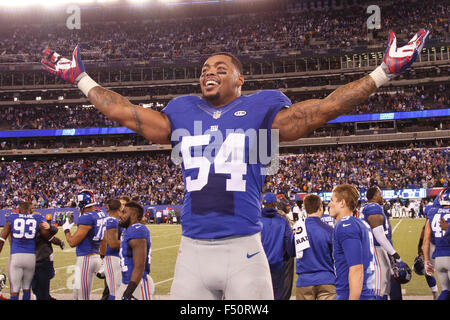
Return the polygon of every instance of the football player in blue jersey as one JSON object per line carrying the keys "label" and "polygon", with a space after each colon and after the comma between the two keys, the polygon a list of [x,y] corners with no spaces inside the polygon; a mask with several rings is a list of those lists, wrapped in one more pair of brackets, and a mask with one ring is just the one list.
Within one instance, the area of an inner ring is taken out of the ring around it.
{"label": "football player in blue jersey", "polygon": [[[434,276],[430,275],[425,272],[425,264],[423,251],[422,247],[423,245],[424,233],[427,220],[428,211],[433,207],[433,203],[425,207],[424,212],[425,218],[426,220],[421,232],[419,239],[418,246],[418,256],[415,258],[415,266],[414,271],[420,275],[424,275],[426,280],[427,284],[431,291],[433,296],[433,299],[436,300],[438,296],[438,289],[436,280]],[[429,241],[429,249],[430,263],[434,266],[435,263],[432,257],[435,247],[435,240],[432,235]],[[418,264],[416,264],[416,261],[418,261]],[[418,265],[421,268],[417,268]]]}
{"label": "football player in blue jersey", "polygon": [[151,247],[150,232],[146,226],[141,223],[143,217],[144,211],[143,207],[138,203],[134,201],[130,201],[125,204],[123,211],[120,213],[119,227],[124,228],[121,234],[120,249],[119,254],[122,273],[122,282],[117,294],[116,300],[151,300],[153,293],[154,295],[155,287],[153,281],[149,274],[151,261]]}
{"label": "football player in blue jersey", "polygon": [[[438,198],[439,202],[439,206],[433,206],[427,213],[427,220],[424,233],[423,249],[425,264],[425,270],[428,275],[432,275],[436,271],[441,287],[441,293],[437,299],[440,300],[450,300],[450,295],[449,291],[450,285],[450,242],[445,230],[441,227],[450,221],[450,188],[446,187],[441,193]],[[430,254],[430,243],[433,236],[435,240],[435,249],[431,256]],[[435,266],[430,262],[431,258],[435,258]]]}
{"label": "football player in blue jersey", "polygon": [[[286,217],[280,215],[277,210],[277,199],[274,193],[267,192],[263,197],[262,221],[263,227],[261,234],[261,238],[264,250],[268,259],[270,267],[275,300],[289,300],[291,295],[291,288],[285,286],[285,273],[283,267],[285,259],[289,259],[295,256],[294,243],[294,235],[289,222]],[[292,285],[292,277],[290,277],[290,285]]]}
{"label": "football player in blue jersey", "polygon": [[200,79],[201,97],[192,95],[175,98],[160,112],[134,105],[124,97],[110,90],[103,88],[87,75],[80,56],[80,46],[75,47],[71,61],[48,49],[44,50],[43,68],[58,77],[77,86],[97,109],[112,120],[116,121],[155,143],[173,143],[172,160],[181,165],[185,183],[185,192],[182,216],[182,238],[170,295],[175,299],[273,299],[269,265],[264,254],[251,255],[262,250],[260,235],[262,229],[260,199],[267,167],[275,169],[267,159],[267,153],[273,156],[272,140],[294,141],[350,110],[366,100],[384,84],[407,69],[415,60],[421,51],[429,31],[422,29],[404,46],[397,49],[395,33],[390,32],[386,51],[381,65],[368,75],[342,86],[325,98],[308,100],[293,104],[282,92],[275,90],[263,90],[251,95],[242,95],[241,89],[244,83],[244,71],[241,62],[234,56],[228,53],[215,53],[206,60],[201,69]]}
{"label": "football player in blue jersey", "polygon": [[117,292],[122,282],[122,278],[119,253],[120,247],[120,240],[122,229],[119,225],[119,218],[122,205],[120,200],[116,199],[111,199],[106,203],[107,211],[109,216],[106,219],[106,231],[105,235],[106,245],[106,250],[104,260],[106,284],[109,289],[109,295],[108,300],[115,300]]}
{"label": "football player in blue jersey", "polygon": [[102,262],[100,257],[99,248],[104,235],[106,214],[100,210],[96,203],[94,194],[89,190],[82,190],[77,194],[76,203],[80,213],[77,224],[77,229],[74,234],[71,234],[71,229],[74,223],[66,219],[63,228],[67,242],[72,247],[76,247],[76,261],[74,291],[74,298],[77,300],[89,300],[92,288],[94,275],[99,271]]}
{"label": "football player in blue jersey", "polygon": [[50,226],[42,215],[38,214],[33,214],[33,203],[25,201],[19,204],[19,214],[8,215],[6,223],[0,235],[0,252],[2,251],[4,243],[11,233],[11,239],[10,256],[8,268],[10,287],[10,300],[18,300],[21,287],[23,292],[22,300],[30,300],[31,294],[31,285],[35,271],[36,261],[36,238],[39,233],[43,239],[48,240],[52,235],[50,232]]}
{"label": "football player in blue jersey", "polygon": [[359,197],[359,193],[355,187],[351,185],[344,184],[334,187],[329,205],[331,216],[336,219],[336,223],[333,233],[333,253],[336,276],[336,300],[372,300],[377,299],[374,292],[376,267],[374,256],[375,252],[372,233],[369,225],[365,221],[353,216],[353,212],[357,205]]}
{"label": "football player in blue jersey", "polygon": [[298,276],[296,284],[296,300],[333,300],[336,296],[336,290],[335,283],[336,277],[334,269],[334,264],[332,252],[332,240],[333,228],[321,220],[323,213],[323,206],[321,198],[317,195],[309,194],[304,198],[303,203],[307,216],[305,223],[306,230],[310,247],[303,251],[303,256],[297,259],[296,266],[296,272]]}
{"label": "football player in blue jersey", "polygon": [[398,270],[396,267],[397,263],[401,261],[401,258],[394,248],[392,242],[392,232],[390,224],[382,206],[384,202],[381,190],[377,186],[369,187],[366,193],[367,200],[368,202],[361,208],[359,218],[365,220],[369,225],[371,227],[374,238],[375,252],[375,262],[379,267],[380,273],[375,275],[375,293],[379,299],[387,300],[391,288],[391,271],[394,275],[394,278],[398,277]]}

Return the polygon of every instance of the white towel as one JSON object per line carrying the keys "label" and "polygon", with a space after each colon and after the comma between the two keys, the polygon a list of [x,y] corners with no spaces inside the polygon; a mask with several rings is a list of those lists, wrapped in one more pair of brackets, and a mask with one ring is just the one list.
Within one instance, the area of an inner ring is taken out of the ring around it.
{"label": "white towel", "polygon": [[305,223],[303,219],[299,219],[292,227],[294,232],[295,243],[296,257],[297,259],[301,259],[303,256],[303,251],[308,248],[310,247],[310,245],[306,229]]}

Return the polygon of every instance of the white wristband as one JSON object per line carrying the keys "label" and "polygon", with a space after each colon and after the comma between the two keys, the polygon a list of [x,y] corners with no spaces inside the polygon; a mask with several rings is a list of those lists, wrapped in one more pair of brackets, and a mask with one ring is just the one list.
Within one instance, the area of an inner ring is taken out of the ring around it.
{"label": "white wristband", "polygon": [[389,78],[384,71],[381,66],[378,66],[376,69],[369,74],[371,76],[375,83],[377,87],[378,88],[383,85],[387,83],[390,79]]}
{"label": "white wristband", "polygon": [[6,240],[4,238],[0,237],[0,241],[5,242]]}
{"label": "white wristband", "polygon": [[99,86],[99,84],[97,83],[90,77],[86,74],[85,76],[80,79],[77,85],[78,87],[83,93],[87,98],[90,90],[94,87]]}

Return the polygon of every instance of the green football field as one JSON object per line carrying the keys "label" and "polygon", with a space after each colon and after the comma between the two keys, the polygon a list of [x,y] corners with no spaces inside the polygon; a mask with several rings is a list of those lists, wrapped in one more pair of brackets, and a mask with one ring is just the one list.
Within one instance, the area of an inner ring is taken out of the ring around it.
{"label": "green football field", "polygon": [[[159,225],[148,225],[151,235],[152,250],[151,275],[156,286],[156,295],[163,296],[168,295],[174,274],[174,268],[181,236],[181,225],[161,224]],[[392,219],[391,224],[393,231],[393,238],[394,246],[401,256],[404,261],[412,268],[414,259],[417,255],[417,246],[422,227],[424,224],[424,219]],[[74,267],[76,258],[75,253],[75,249],[67,246],[63,251],[58,246],[54,246],[54,264],[56,272],[55,276],[51,282],[51,290],[52,294],[71,294],[74,274]],[[418,276],[413,272],[412,280],[407,284],[402,286],[403,291],[405,296],[431,297],[431,293],[428,287],[424,276]],[[0,269],[7,275],[9,255],[9,239],[0,254]],[[103,281],[95,277],[93,291],[94,294],[101,294],[104,287]],[[4,288],[3,293],[9,297],[9,288]],[[62,239],[65,239],[61,229],[57,236]],[[295,284],[293,290],[293,295],[295,295]],[[296,274],[293,279],[296,280]]]}

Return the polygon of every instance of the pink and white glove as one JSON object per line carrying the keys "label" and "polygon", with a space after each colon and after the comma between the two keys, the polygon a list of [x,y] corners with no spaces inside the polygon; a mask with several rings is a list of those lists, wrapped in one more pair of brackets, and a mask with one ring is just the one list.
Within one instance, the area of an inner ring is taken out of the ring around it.
{"label": "pink and white glove", "polygon": [[42,68],[47,71],[65,81],[72,84],[77,84],[82,77],[86,76],[85,69],[80,57],[80,48],[78,44],[74,49],[72,59],[71,61],[63,57],[59,54],[55,52],[48,48],[42,51],[46,58],[41,60]]}
{"label": "pink and white glove", "polygon": [[411,66],[421,52],[425,43],[425,41],[430,32],[429,30],[424,29],[420,29],[408,43],[408,44],[397,49],[397,40],[393,31],[389,31],[388,46],[384,55],[382,64],[373,71],[370,75],[374,80],[377,87],[379,87],[400,74]]}
{"label": "pink and white glove", "polygon": [[99,85],[89,77],[86,72],[80,56],[80,47],[78,44],[73,51],[72,60],[68,60],[57,53],[48,48],[42,51],[46,58],[41,60],[42,68],[52,74],[67,82],[78,86],[79,89],[87,96],[90,89]]}

